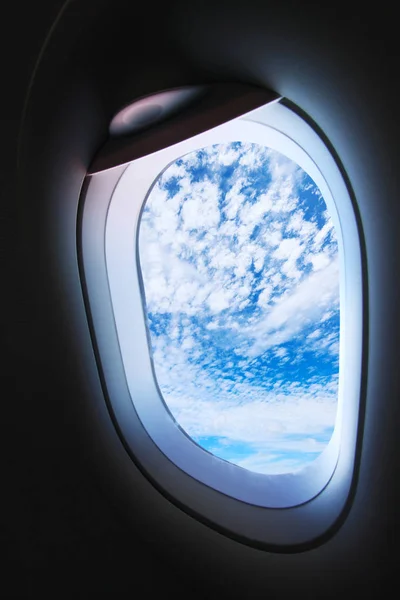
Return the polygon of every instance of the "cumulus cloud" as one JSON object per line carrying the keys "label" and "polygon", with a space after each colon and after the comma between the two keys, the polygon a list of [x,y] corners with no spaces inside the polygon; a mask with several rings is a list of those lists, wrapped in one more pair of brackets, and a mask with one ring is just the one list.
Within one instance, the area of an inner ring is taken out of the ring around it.
{"label": "cumulus cloud", "polygon": [[[187,432],[207,449],[214,448],[216,454],[246,468],[266,472],[297,468],[319,454],[326,445],[335,422],[338,378],[339,326],[339,272],[335,232],[322,197],[312,180],[294,163],[273,150],[252,144],[235,143],[210,147],[187,155],[174,163],[160,176],[147,201],[140,224],[139,251],[155,373],[164,398],[174,417]],[[233,442],[236,449],[229,454]]]}

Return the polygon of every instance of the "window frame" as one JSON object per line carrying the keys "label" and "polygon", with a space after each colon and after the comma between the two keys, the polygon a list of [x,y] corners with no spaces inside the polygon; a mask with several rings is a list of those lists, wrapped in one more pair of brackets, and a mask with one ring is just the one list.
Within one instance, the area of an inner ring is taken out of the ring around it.
{"label": "window frame", "polygon": [[[312,463],[299,472],[279,475],[263,475],[251,472],[216,457],[197,445],[173,420],[158,392],[152,375],[154,390],[149,390],[149,377],[146,381],[142,373],[152,370],[148,340],[146,354],[142,340],[147,337],[138,259],[130,273],[130,284],[125,280],[130,267],[125,263],[124,277],[121,279],[121,264],[129,251],[139,257],[135,238],[142,208],[149,192],[162,171],[179,157],[196,148],[224,141],[231,135],[238,141],[234,122],[229,122],[167,148],[140,158],[128,165],[122,165],[89,176],[85,188],[81,230],[82,264],[89,308],[98,352],[112,415],[127,448],[137,464],[161,491],[186,510],[228,533],[256,544],[282,546],[303,544],[323,534],[339,516],[346,502],[351,485],[356,449],[361,378],[363,301],[362,294],[362,262],[358,227],[350,195],[339,169],[324,142],[302,118],[281,103],[275,102],[245,114],[236,122],[265,136],[267,129],[275,140],[283,137],[294,148],[301,148],[303,155],[302,159],[279,147],[272,146],[294,160],[312,177],[320,189],[334,223],[340,248],[340,303],[341,309],[340,342],[339,397],[335,430],[327,449]],[[137,216],[127,219],[122,196],[131,192],[135,188]],[[134,351],[135,360],[130,362],[132,331],[126,324],[133,318],[134,335],[141,329],[142,347]],[[146,369],[131,370],[139,357],[147,363]],[[135,287],[135,312],[126,297]],[[157,402],[164,412],[155,418],[154,408]],[[310,163],[320,175],[310,173]],[[149,165],[154,169],[144,177]]]}

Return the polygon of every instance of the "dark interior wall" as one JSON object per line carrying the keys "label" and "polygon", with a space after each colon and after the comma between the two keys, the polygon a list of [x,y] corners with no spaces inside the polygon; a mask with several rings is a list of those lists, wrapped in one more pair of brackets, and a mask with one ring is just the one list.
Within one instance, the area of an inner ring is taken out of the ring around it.
{"label": "dark interior wall", "polygon": [[[27,5],[23,25],[15,8],[9,7],[9,37],[3,57],[14,80],[5,99],[2,168],[5,248],[7,252],[4,321],[6,360],[2,362],[4,417],[1,520],[2,542],[5,553],[3,595],[28,597],[34,594],[95,596],[128,593],[140,596],[153,590],[166,595],[253,597],[263,594],[284,598],[295,592],[312,597],[349,596],[356,588],[367,597],[378,597],[381,585],[392,578],[398,537],[396,475],[399,466],[396,439],[398,422],[399,284],[397,280],[399,249],[396,165],[398,120],[394,85],[398,54],[393,33],[393,14],[369,14],[350,3],[315,10],[295,3],[243,2],[166,3],[159,8],[120,1],[75,1],[66,8],[44,53],[32,87],[21,140],[20,168],[16,176],[16,134],[30,75],[40,48],[61,4],[44,2],[34,8]],[[303,554],[275,555],[241,545],[194,521],[160,496],[132,465],[113,429],[105,407],[90,342],[78,276],[75,241],[77,201],[85,171],[95,151],[103,142],[112,112],[134,97],[174,85],[226,79],[252,82],[269,87],[295,102],[318,123],[340,156],[360,206],[366,242],[369,273],[369,329],[370,343],[364,443],[358,485],[353,507],[340,531],[325,545]],[[14,68],[5,60],[12,46]]]}

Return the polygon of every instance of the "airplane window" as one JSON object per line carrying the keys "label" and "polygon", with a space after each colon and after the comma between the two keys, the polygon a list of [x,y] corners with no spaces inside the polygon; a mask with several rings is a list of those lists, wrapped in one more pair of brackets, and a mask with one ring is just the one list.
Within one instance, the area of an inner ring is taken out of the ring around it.
{"label": "airplane window", "polygon": [[176,160],[158,178],[146,201],[139,228],[139,255],[155,377],[165,403],[179,425],[197,444],[216,456],[253,472],[275,474],[297,471],[315,460],[327,446],[334,429],[338,397],[340,320],[338,246],[335,229],[322,194],[312,179],[301,167],[278,151],[255,143],[231,142],[201,148]]}
{"label": "airplane window", "polygon": [[311,125],[282,101],[273,102],[173,144],[141,154],[125,163],[94,172],[86,182],[82,215],[82,270],[108,405],[119,434],[136,465],[167,497],[206,521],[249,540],[281,545],[302,543],[323,534],[341,512],[352,486],[359,417],[363,332],[362,257],[354,201],[331,151]]}

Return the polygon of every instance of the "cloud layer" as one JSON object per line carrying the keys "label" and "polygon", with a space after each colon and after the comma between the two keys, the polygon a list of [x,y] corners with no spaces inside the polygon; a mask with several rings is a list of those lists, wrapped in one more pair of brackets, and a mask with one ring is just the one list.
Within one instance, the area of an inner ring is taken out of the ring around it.
{"label": "cloud layer", "polygon": [[337,242],[333,225],[320,192],[308,175],[283,155],[265,147],[237,142],[209,147],[186,155],[170,166],[159,179],[148,198],[140,224],[139,251],[155,374],[165,402],[177,422],[195,441],[214,454],[248,469],[260,472],[286,472],[300,468],[318,456],[329,441],[335,421],[337,397],[339,337],[339,283]]}

